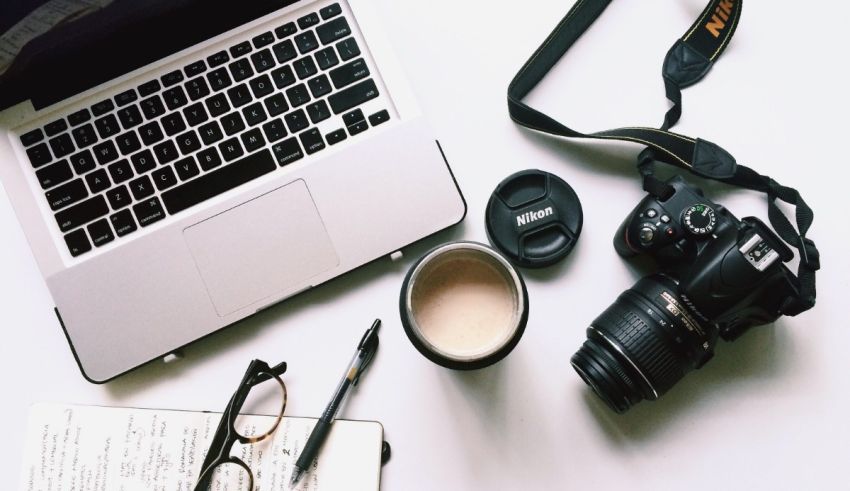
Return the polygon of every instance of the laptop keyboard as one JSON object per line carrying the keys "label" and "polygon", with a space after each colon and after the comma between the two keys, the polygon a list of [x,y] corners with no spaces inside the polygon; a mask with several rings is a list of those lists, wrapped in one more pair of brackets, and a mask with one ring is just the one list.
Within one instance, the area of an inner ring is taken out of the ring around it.
{"label": "laptop keyboard", "polygon": [[[386,109],[367,116],[357,107],[380,94],[340,5],[333,4],[184,67],[22,135],[21,140],[72,257],[82,255],[200,203],[356,135],[390,119]],[[316,124],[341,114],[340,128],[322,135]]]}

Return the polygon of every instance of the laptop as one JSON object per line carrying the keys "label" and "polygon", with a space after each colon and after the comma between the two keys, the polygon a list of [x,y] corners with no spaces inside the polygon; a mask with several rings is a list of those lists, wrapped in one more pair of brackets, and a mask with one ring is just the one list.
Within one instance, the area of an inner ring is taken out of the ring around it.
{"label": "laptop", "polygon": [[424,120],[367,0],[60,0],[23,0],[0,7],[0,109],[0,177],[55,303],[57,315],[85,379],[103,383],[273,305],[457,223],[466,215],[466,205],[436,138]]}

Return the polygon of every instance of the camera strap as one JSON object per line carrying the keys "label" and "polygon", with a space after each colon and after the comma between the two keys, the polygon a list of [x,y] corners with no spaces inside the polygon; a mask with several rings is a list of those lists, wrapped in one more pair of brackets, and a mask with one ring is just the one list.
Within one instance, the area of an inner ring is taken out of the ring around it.
{"label": "camera strap", "polygon": [[[701,139],[696,139],[669,131],[678,121],[682,113],[682,90],[702,80],[729,44],[740,19],[743,0],[712,0],[684,36],[676,42],[666,55],[662,71],[666,95],[671,104],[660,129],[647,127],[626,127],[589,133],[583,133],[570,128],[547,115],[526,105],[523,100],[603,12],[612,0],[578,0],[549,36],[519,71],[508,88],[508,102],[511,118],[517,123],[530,129],[560,137],[634,142],[646,146],[638,159],[638,168],[644,179],[644,190],[662,199],[673,191],[667,184],[653,175],[655,161],[679,167],[701,177],[765,193],[768,199],[768,217],[775,231],[784,241],[799,250],[798,294],[787,299],[780,312],[785,315],[796,315],[813,307],[816,299],[815,273],[820,267],[819,254],[814,242],[806,237],[814,217],[811,209],[796,190],[782,185],[772,179],[738,163],[730,153],[714,143]],[[777,198],[795,207],[796,229],[776,203]]]}

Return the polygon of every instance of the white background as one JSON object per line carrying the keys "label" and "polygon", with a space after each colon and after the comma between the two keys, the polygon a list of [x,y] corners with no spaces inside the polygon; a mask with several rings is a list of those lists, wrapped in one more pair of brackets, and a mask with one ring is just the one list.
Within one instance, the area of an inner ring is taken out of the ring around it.
{"label": "white background", "polygon": [[[845,29],[850,10],[844,2],[748,2],[733,43],[703,84],[685,91],[685,114],[677,131],[717,142],[746,164],[800,190],[817,214],[810,236],[818,242],[824,267],[818,278],[818,305],[813,311],[753,330],[734,344],[724,343],[708,366],[691,374],[659,401],[641,403],[626,415],[616,416],[593,396],[569,366],[569,358],[584,341],[584,327],[642,274],[617,256],[610,243],[617,225],[643,195],[632,167],[638,146],[555,141],[517,128],[508,118],[504,92],[512,76],[570,7],[569,2],[407,1],[376,0],[390,38],[442,143],[470,206],[464,224],[409,248],[400,264],[384,259],[192,346],[177,365],[152,364],[104,386],[89,385],[81,376],[52,311],[52,303],[6,197],[0,197],[0,309],[3,340],[0,345],[1,480],[16,486],[28,406],[37,401],[203,410],[222,409],[251,358],[289,362],[290,414],[320,414],[362,333],[376,316],[384,320],[379,357],[342,414],[347,418],[380,420],[394,453],[382,476],[384,490],[475,489],[850,489],[846,466],[850,457],[847,295],[848,284],[847,153],[848,74]],[[406,268],[430,247],[455,239],[486,241],[482,218],[489,193],[503,177],[529,167],[555,172],[573,185],[584,204],[585,226],[578,247],[564,263],[542,271],[524,271],[532,306],[527,332],[516,350],[499,365],[473,373],[457,373],[435,366],[416,352],[401,330],[396,301]],[[529,100],[577,129],[594,130],[634,124],[659,125],[666,107],[659,69],[665,52],[705,7],[701,0],[616,1]],[[767,213],[761,194],[715,187],[710,195],[740,216]]]}

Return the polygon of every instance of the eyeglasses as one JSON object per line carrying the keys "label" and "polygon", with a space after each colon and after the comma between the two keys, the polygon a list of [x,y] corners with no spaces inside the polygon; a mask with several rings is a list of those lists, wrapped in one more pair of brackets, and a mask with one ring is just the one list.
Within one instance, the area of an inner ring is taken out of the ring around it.
{"label": "eyeglasses", "polygon": [[[207,491],[218,478],[230,482],[236,473],[235,480],[244,483],[244,476],[237,476],[244,472],[247,476],[247,486],[240,489],[254,489],[254,476],[247,464],[239,458],[230,455],[234,443],[252,444],[265,440],[275,432],[283,417],[287,401],[286,386],[279,376],[286,372],[287,366],[285,362],[270,368],[267,363],[259,360],[252,360],[236,391],[231,398],[223,414],[201,469],[195,491]],[[280,410],[275,420],[251,417],[241,413],[249,396],[254,400],[259,399],[265,401],[275,397],[280,399]],[[275,380],[280,387],[265,382]]]}

